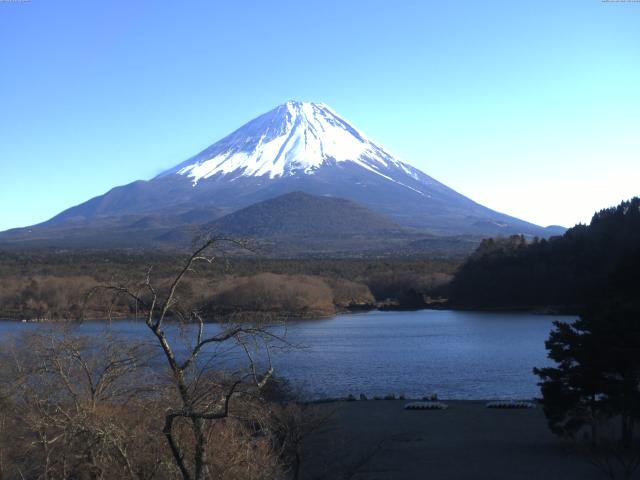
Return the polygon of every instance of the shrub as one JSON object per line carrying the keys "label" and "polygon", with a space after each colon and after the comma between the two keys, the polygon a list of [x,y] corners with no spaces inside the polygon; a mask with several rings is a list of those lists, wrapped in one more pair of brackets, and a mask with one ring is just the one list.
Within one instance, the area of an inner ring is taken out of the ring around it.
{"label": "shrub", "polygon": [[214,296],[209,305],[209,309],[278,312],[303,313],[334,313],[333,293],[327,283],[320,278],[304,275],[280,275],[269,273],[262,273],[250,277],[238,278],[233,280]]}

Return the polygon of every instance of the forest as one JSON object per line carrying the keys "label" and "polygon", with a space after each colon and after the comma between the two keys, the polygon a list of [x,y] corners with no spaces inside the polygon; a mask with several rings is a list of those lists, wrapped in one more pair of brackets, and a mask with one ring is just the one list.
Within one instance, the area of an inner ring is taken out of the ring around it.
{"label": "forest", "polygon": [[[451,279],[461,259],[352,258],[330,259],[288,259],[253,256],[227,256],[224,251],[219,251],[219,260],[200,269],[181,284],[180,294],[202,310],[212,319],[218,314],[255,311],[307,317],[328,315],[355,309],[388,308],[418,308],[427,306],[431,296]],[[107,310],[117,317],[133,316],[130,303],[119,300],[113,306],[107,298],[94,297],[88,303],[86,294],[96,285],[130,284],[142,279],[151,267],[153,277],[161,284],[166,283],[176,269],[185,260],[183,255],[163,252],[67,250],[18,251],[0,251],[0,318],[57,320],[87,318],[103,318]]]}
{"label": "forest", "polygon": [[626,302],[638,302],[638,286],[640,282],[640,198],[636,197],[617,206],[601,210],[594,215],[589,225],[580,224],[570,229],[563,236],[527,241],[523,236],[515,236],[485,240],[456,273],[447,289],[452,307],[471,309],[519,309],[576,313],[589,304],[620,299]]}

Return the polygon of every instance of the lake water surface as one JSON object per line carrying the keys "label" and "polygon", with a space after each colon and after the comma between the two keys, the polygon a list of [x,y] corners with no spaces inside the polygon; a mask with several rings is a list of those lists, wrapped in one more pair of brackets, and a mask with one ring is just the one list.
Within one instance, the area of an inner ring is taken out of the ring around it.
{"label": "lake water surface", "polygon": [[[524,399],[540,396],[536,378],[532,373],[532,367],[549,365],[544,344],[555,320],[572,321],[573,316],[547,316],[519,313],[469,312],[442,310],[423,310],[407,312],[372,312],[336,316],[328,319],[297,321],[290,322],[285,336],[289,341],[305,348],[274,353],[275,374],[289,380],[296,390],[307,398],[322,398],[364,393],[369,396],[393,393],[416,397],[434,393],[444,399]],[[140,321],[117,321],[110,327],[115,333],[132,338],[149,338],[149,333]],[[40,324],[0,322],[0,336],[25,330],[47,328]],[[86,322],[79,327],[81,333],[104,336],[106,322]]]}

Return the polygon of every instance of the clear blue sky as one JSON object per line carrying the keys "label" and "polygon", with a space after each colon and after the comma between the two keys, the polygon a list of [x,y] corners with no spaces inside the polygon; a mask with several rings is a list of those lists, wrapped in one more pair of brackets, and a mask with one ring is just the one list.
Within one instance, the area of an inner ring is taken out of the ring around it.
{"label": "clear blue sky", "polygon": [[34,224],[119,184],[149,178],[187,158],[259,114],[289,99],[325,102],[375,140],[430,175],[489,207],[541,224],[571,224],[588,221],[593,211],[640,193],[640,3],[609,3],[596,0],[474,1],[226,1],[29,1],[0,1],[0,229]]}

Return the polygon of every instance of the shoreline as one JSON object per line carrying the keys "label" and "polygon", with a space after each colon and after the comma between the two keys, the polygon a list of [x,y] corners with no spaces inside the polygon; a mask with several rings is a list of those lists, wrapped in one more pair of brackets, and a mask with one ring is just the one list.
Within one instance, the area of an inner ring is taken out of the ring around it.
{"label": "shoreline", "polygon": [[[358,314],[373,312],[412,312],[426,310],[444,310],[466,312],[501,313],[528,313],[543,316],[565,315],[570,316],[579,315],[579,307],[537,307],[533,308],[501,307],[466,307],[448,304],[438,304],[436,305],[414,306],[389,305],[377,306],[369,308],[363,307],[339,309],[332,313],[320,312],[303,312],[251,311],[241,311],[225,313],[229,316],[236,315],[252,315],[273,316],[275,321],[302,321],[325,320],[341,315]],[[80,323],[86,321],[121,321],[134,320],[130,317],[115,317],[110,320],[103,317],[91,317],[80,319],[49,319],[45,318],[31,319],[12,317],[0,317],[0,322],[41,323]],[[223,321],[208,320],[204,323],[225,323]]]}
{"label": "shoreline", "polygon": [[479,403],[486,404],[492,402],[529,402],[535,404],[534,408],[541,408],[541,399],[536,397],[512,399],[501,397],[478,399],[455,398],[444,398],[437,396],[428,400],[427,397],[419,398],[400,398],[400,396],[395,396],[395,398],[384,398],[384,396],[368,396],[365,401],[356,397],[352,399],[345,397],[333,397],[318,399],[292,401],[304,405],[354,404],[377,403],[383,403],[400,402],[404,403],[421,402],[438,402],[445,403],[449,402],[453,404],[463,403]]}

